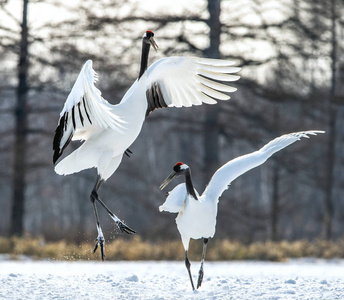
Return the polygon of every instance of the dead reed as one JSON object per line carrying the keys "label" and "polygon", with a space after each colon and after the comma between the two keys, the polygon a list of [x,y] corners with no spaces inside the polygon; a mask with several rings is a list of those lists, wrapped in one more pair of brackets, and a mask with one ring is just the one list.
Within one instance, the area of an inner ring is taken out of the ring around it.
{"label": "dead reed", "polygon": [[[237,241],[214,239],[209,243],[207,251],[207,261],[230,260],[257,260],[282,261],[288,258],[310,257],[330,259],[331,258],[344,258],[344,240],[332,241],[317,240],[309,241],[303,240],[290,242],[286,241],[272,242],[273,241],[257,242],[247,245]],[[34,259],[71,260],[99,260],[99,255],[91,253],[95,243],[87,242],[79,244],[63,240],[52,242],[46,241],[42,238],[34,238],[25,236],[20,238],[16,237],[0,237],[0,254],[9,254],[12,259],[19,259],[21,255],[28,256]],[[118,238],[112,241],[107,241],[105,250],[106,260],[184,260],[184,250],[180,240],[170,241],[151,242],[142,240],[137,236],[128,240]],[[199,260],[201,253],[202,242],[197,241],[191,241],[190,250],[191,259]]]}

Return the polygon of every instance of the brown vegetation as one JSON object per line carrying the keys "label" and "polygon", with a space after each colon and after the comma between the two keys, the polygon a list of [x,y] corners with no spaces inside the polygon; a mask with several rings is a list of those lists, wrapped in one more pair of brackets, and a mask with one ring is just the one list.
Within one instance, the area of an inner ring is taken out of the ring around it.
{"label": "brown vegetation", "polygon": [[[330,259],[333,258],[344,258],[344,240],[333,242],[321,240],[308,241],[304,240],[289,242],[285,241],[275,242],[270,241],[253,243],[249,245],[226,239],[224,240],[214,240],[209,245],[207,255],[207,260],[213,261],[224,260],[257,260],[280,261],[290,258],[310,257]],[[99,255],[91,253],[95,243],[87,242],[79,244],[63,240],[52,242],[45,241],[44,239],[27,237],[22,238],[14,237],[8,238],[0,237],[0,254],[10,254],[11,259],[19,259],[21,255],[29,256],[34,259],[77,260],[100,260]],[[154,243],[141,240],[138,236],[130,240],[117,239],[107,243],[105,248],[106,260],[184,260],[184,251],[180,241],[162,241]],[[193,250],[191,259],[196,260],[200,259],[202,242],[192,241],[191,248],[198,248]]]}

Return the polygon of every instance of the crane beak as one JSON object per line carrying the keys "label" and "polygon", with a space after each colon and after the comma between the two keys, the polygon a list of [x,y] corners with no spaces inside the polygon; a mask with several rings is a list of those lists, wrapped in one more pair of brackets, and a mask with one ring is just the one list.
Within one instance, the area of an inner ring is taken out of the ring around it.
{"label": "crane beak", "polygon": [[162,190],[169,184],[169,182],[173,180],[177,175],[178,174],[174,171],[173,170],[170,174],[163,182],[160,186],[159,188]]}
{"label": "crane beak", "polygon": [[158,52],[158,48],[159,48],[155,41],[153,37],[152,37],[148,39],[150,40],[149,41],[156,52]]}

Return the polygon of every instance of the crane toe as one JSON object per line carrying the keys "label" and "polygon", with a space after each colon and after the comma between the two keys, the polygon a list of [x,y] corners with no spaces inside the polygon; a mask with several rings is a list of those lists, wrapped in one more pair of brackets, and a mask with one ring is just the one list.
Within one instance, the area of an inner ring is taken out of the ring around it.
{"label": "crane toe", "polygon": [[103,236],[98,236],[96,240],[96,244],[94,249],[93,252],[94,254],[100,245],[101,257],[102,261],[104,261],[105,256],[104,251],[104,245],[105,241]]}
{"label": "crane toe", "polygon": [[120,232],[124,232],[128,234],[134,234],[137,232],[135,231],[122,222],[121,221],[117,221],[116,223],[119,228],[122,231]]}
{"label": "crane toe", "polygon": [[199,271],[199,273],[197,285],[197,290],[200,286],[201,288],[201,285],[203,280],[204,272],[202,267]]}

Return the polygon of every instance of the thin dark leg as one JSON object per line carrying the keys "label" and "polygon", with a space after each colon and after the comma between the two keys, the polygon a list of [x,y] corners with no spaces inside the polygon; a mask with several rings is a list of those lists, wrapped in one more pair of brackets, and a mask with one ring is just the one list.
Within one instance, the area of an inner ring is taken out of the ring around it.
{"label": "thin dark leg", "polygon": [[[98,236],[96,240],[97,242],[93,251],[93,253],[95,253],[98,247],[99,245],[100,247],[101,253],[101,257],[103,261],[105,256],[104,253],[104,246],[105,240],[102,231],[101,226],[100,228],[99,218],[96,206],[94,201],[95,200],[91,200],[93,205],[96,218],[96,222],[98,234]],[[92,199],[92,195],[91,198]]]}
{"label": "thin dark leg", "polygon": [[195,290],[193,281],[192,279],[190,267],[191,265],[188,258],[187,253],[187,249],[185,252],[185,264],[188,271],[189,276],[193,291],[194,290]]}
{"label": "thin dark leg", "polygon": [[98,247],[99,245],[100,247],[101,254],[101,258],[103,261],[105,256],[104,253],[104,245],[105,241],[100,224],[99,219],[98,213],[95,201],[96,200],[95,196],[97,193],[97,191],[101,183],[100,183],[97,178],[97,181],[93,190],[90,196],[91,201],[93,205],[96,220],[97,232],[98,230],[98,235],[96,240],[97,242],[93,251],[93,253],[95,253]]}
{"label": "thin dark leg", "polygon": [[96,201],[100,203],[114,221],[121,231],[126,233],[128,234],[132,234],[136,232],[130,228],[122,221],[115,215],[114,215],[99,197],[97,192],[101,185],[104,181],[102,180],[100,176],[98,176],[96,184],[92,192],[91,197],[93,196]]}
{"label": "thin dark leg", "polygon": [[204,273],[203,268],[203,266],[205,258],[206,249],[208,241],[208,239],[204,238],[203,243],[203,248],[202,257],[201,266],[199,272],[197,287],[197,289],[201,286],[203,278]]}

